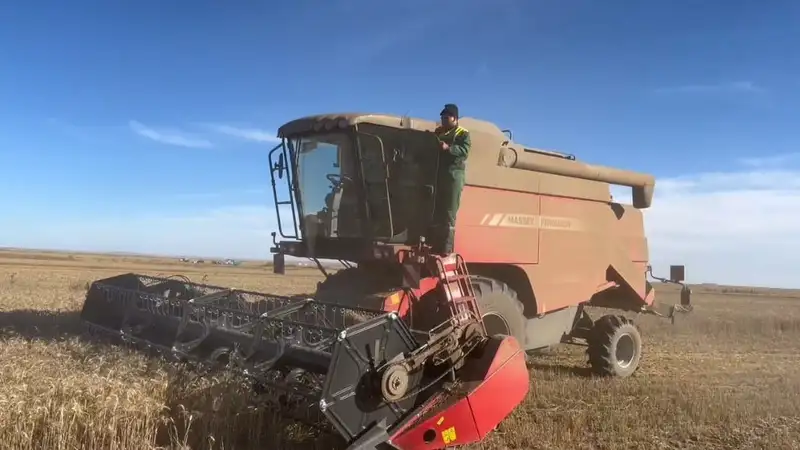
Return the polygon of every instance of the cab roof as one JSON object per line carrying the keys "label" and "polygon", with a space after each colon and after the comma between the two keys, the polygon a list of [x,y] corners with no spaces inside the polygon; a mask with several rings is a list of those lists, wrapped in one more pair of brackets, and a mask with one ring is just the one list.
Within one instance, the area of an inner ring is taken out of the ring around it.
{"label": "cab roof", "polygon": [[[329,113],[309,116],[298,118],[288,122],[281,126],[278,131],[278,137],[284,138],[293,135],[316,131],[329,131],[339,128],[344,128],[362,123],[366,123],[402,129],[411,129],[419,131],[433,131],[438,126],[437,122],[419,118],[377,113]],[[481,132],[495,134],[502,134],[501,130],[493,123],[475,118],[466,117],[459,120],[459,124],[472,132]]]}

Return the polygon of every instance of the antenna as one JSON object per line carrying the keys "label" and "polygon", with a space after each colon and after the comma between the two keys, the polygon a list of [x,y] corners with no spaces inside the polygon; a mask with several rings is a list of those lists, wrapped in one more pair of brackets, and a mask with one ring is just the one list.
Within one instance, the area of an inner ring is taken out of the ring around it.
{"label": "antenna", "polygon": [[410,116],[409,117],[410,110],[407,110],[401,117],[401,127],[408,129],[412,128],[412,123]]}

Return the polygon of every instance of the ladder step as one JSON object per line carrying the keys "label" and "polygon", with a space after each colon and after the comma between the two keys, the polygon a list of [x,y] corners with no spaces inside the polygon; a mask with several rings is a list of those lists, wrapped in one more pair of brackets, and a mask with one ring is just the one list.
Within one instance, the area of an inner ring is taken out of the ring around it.
{"label": "ladder step", "polygon": [[452,298],[449,299],[454,300],[467,299],[474,298],[474,294],[468,292],[464,292],[463,293],[461,289],[455,288],[457,289],[450,289],[448,292],[448,296]]}
{"label": "ladder step", "polygon": [[447,286],[447,289],[451,292],[452,292],[455,297],[456,295],[460,297],[466,296],[472,294],[469,292],[465,292],[466,290],[462,288],[458,285],[452,285],[452,284]]}
{"label": "ladder step", "polygon": [[461,274],[460,275],[456,275],[448,278],[448,282],[450,283],[468,280],[470,279],[470,275]]}
{"label": "ladder step", "polygon": [[456,254],[451,254],[449,255],[441,258],[442,265],[446,267],[450,265],[456,265],[457,261]]}
{"label": "ladder step", "polygon": [[452,277],[457,276],[457,272],[455,271],[446,271],[441,273],[440,272],[439,277],[442,279],[448,279]]}
{"label": "ladder step", "polygon": [[470,278],[466,266],[457,254],[454,253],[447,256],[438,258],[437,266],[439,273],[439,277],[442,281],[443,287],[445,291],[447,299],[455,309],[466,307],[470,310],[476,302],[472,284],[469,282]]}
{"label": "ladder step", "polygon": [[[462,282],[469,281],[470,277],[467,275],[457,275],[441,279],[443,283],[449,285],[447,286],[452,286],[461,289]],[[463,283],[467,289],[471,288],[471,283]]]}

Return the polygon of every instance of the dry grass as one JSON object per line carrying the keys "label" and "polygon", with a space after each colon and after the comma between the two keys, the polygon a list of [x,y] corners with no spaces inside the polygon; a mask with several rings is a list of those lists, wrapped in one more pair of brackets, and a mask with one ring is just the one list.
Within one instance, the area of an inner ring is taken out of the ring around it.
{"label": "dry grass", "polygon": [[[154,274],[181,272],[196,280],[278,293],[310,292],[320,277],[312,270],[297,270],[291,276],[279,277],[254,264],[239,267],[193,266],[162,260],[63,254],[57,259],[41,254],[0,252],[0,422],[0,449],[184,449],[331,448],[335,443],[327,438],[309,435],[307,430],[281,422],[272,413],[249,403],[250,390],[232,380],[202,378],[124,349],[91,343],[81,336],[77,317],[88,281],[126,271]],[[489,439],[475,449],[606,449],[627,448],[652,449],[694,448],[699,449],[800,449],[800,293],[710,286],[698,287],[693,315],[680,317],[674,326],[659,318],[639,318],[645,341],[645,358],[636,377],[624,380],[595,379],[585,376],[581,348],[565,347],[553,355],[538,357],[532,375],[532,391],[527,402],[515,411]],[[676,303],[676,292],[659,286],[661,303]]]}

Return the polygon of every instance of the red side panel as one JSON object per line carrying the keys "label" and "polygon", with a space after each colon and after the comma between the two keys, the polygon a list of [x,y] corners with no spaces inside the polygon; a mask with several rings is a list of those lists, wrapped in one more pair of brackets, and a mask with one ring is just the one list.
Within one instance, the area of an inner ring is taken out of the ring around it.
{"label": "red side panel", "polygon": [[[397,312],[400,317],[404,317],[408,312],[413,301],[413,297],[407,294],[406,291],[399,290],[386,297],[384,301],[383,310],[386,312]],[[414,296],[418,299],[438,286],[438,279],[435,277],[428,277],[420,280],[419,288],[414,290],[413,291]]]}
{"label": "red side panel", "polygon": [[460,388],[466,395],[445,401],[437,412],[427,414],[424,420],[407,429],[402,430],[391,438],[391,444],[402,450],[425,450],[438,449],[478,442],[482,440],[524,400],[529,390],[529,373],[526,366],[524,355],[517,341],[511,336],[500,338],[492,338],[480,357],[470,360],[458,374],[462,384]]}
{"label": "red side panel", "polygon": [[517,264],[526,264],[537,263],[539,259],[539,236],[538,223],[540,212],[540,196],[535,194],[501,190],[472,186],[465,186],[462,195],[461,206],[456,220],[455,251],[463,256],[464,260],[470,262]]}
{"label": "red side panel", "polygon": [[[541,178],[540,194],[470,186],[464,188],[456,225],[455,249],[468,263],[492,263],[514,265],[525,271],[534,290],[539,314],[587,301],[611,282],[625,281],[647,303],[653,300],[647,296],[644,268],[648,257],[647,241],[644,235],[642,212],[632,207],[615,206],[607,202],[588,199],[601,197],[602,186],[591,182],[581,183],[575,180],[569,182],[548,176]],[[554,192],[564,194],[557,197]]]}
{"label": "red side panel", "polygon": [[496,355],[488,372],[489,376],[480,387],[471,393],[468,398],[473,412],[478,432],[482,439],[510,414],[525,398],[529,390],[530,376],[526,363],[525,357],[518,343],[509,341],[514,337],[508,337],[500,344]]}
{"label": "red side panel", "polygon": [[433,416],[390,440],[391,444],[401,450],[424,450],[441,449],[451,446],[462,445],[470,443],[479,442],[482,438],[475,423],[471,406],[468,400],[465,398],[451,405],[445,410]]}

